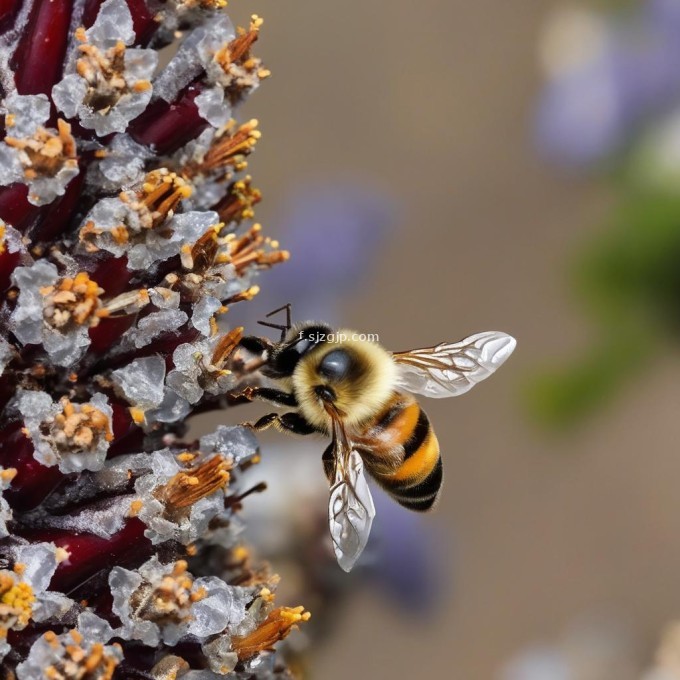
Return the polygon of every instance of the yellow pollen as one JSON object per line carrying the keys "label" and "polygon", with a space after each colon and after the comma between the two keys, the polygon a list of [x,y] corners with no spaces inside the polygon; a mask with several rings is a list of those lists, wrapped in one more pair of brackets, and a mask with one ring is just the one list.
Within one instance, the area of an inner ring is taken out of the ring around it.
{"label": "yellow pollen", "polygon": [[87,42],[87,36],[84,30],[77,29],[76,38],[82,43],[77,47],[81,55],[76,62],[76,70],[79,76],[87,82],[88,88],[84,100],[85,104],[102,115],[108,114],[124,95],[134,92],[142,92],[147,90],[152,86],[149,81],[141,80],[131,85],[127,82],[125,75],[125,60],[126,46],[122,41],[118,41],[115,45],[104,51]]}
{"label": "yellow pollen", "polygon": [[185,560],[179,560],[174,564],[171,572],[163,576],[158,583],[145,582],[131,595],[130,602],[136,617],[150,621],[178,623],[192,618],[191,605],[203,599],[208,595],[205,588],[195,586],[193,577],[187,570],[187,564]]}
{"label": "yellow pollen", "polygon": [[5,631],[9,629],[21,630],[27,626],[31,618],[33,605],[36,599],[35,595],[30,585],[22,581],[17,581],[11,572],[0,572],[0,625]]}
{"label": "yellow pollen", "polygon": [[46,321],[55,328],[60,329],[71,325],[92,327],[97,326],[99,322],[106,314],[102,307],[100,296],[104,291],[99,286],[86,272],[80,272],[74,277],[64,277],[55,285],[43,287],[40,291],[44,297],[43,306],[43,314]]}
{"label": "yellow pollen", "polygon": [[8,468],[0,471],[0,476],[3,482],[8,483],[12,481],[17,474],[17,470],[14,468]]}
{"label": "yellow pollen", "polygon": [[50,428],[53,440],[60,451],[81,451],[90,450],[95,442],[100,439],[109,442],[114,438],[107,415],[90,403],[74,404],[67,397],[63,397],[60,402],[62,411],[54,417]]}
{"label": "yellow pollen", "polygon": [[15,138],[8,135],[4,140],[7,145],[17,149],[22,152],[20,159],[24,168],[25,177],[30,180],[39,177],[54,177],[63,167],[77,167],[75,140],[71,134],[71,126],[64,120],[58,119],[56,133],[40,126],[31,138]]}
{"label": "yellow pollen", "polygon": [[239,223],[244,220],[253,218],[255,213],[254,206],[262,200],[262,194],[259,189],[252,187],[252,177],[246,176],[245,178],[235,181],[230,184],[224,197],[215,208],[219,215],[221,220],[226,224]]}
{"label": "yellow pollen", "polygon": [[[74,629],[61,639],[52,630],[45,633],[43,638],[56,652],[55,656],[60,657],[53,665],[45,666],[42,670],[43,676],[49,680],[58,680],[95,678],[99,680],[111,680],[119,662],[117,658],[108,652],[102,643],[93,643],[89,646],[83,644],[84,640],[81,634]],[[112,645],[120,650],[119,644]],[[69,638],[72,642],[68,643]]]}
{"label": "yellow pollen", "polygon": [[145,421],[145,416],[144,411],[136,407],[130,407],[129,411],[134,423],[141,426]]}
{"label": "yellow pollen", "polygon": [[69,559],[70,553],[66,549],[62,547],[58,547],[55,553],[55,557],[58,564],[60,564],[65,561]]}

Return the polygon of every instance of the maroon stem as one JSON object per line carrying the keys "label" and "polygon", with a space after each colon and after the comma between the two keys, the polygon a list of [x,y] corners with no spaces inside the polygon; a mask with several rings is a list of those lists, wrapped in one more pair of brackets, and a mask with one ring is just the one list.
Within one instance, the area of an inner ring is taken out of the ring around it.
{"label": "maroon stem", "polygon": [[61,78],[68,39],[73,4],[73,0],[34,0],[25,29],[22,34],[10,63],[15,75],[15,82],[19,94],[23,95],[44,93],[49,95],[53,86]]}

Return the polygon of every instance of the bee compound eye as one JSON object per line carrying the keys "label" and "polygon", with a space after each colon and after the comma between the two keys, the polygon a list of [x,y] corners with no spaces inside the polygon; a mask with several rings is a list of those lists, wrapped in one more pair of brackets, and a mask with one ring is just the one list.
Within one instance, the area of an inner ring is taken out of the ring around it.
{"label": "bee compound eye", "polygon": [[347,376],[350,370],[352,361],[348,352],[342,349],[336,349],[325,355],[320,363],[318,371],[321,376],[330,380],[340,380]]}

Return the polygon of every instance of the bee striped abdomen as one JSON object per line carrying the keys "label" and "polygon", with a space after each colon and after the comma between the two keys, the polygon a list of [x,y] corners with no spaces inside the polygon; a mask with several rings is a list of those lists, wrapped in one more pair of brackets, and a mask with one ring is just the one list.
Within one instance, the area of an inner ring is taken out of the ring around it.
{"label": "bee striped abdomen", "polygon": [[366,461],[369,472],[373,473],[376,479],[391,496],[404,507],[416,511],[425,511],[430,509],[436,500],[443,481],[443,470],[438,440],[430,424],[428,417],[415,400],[407,402],[399,402],[392,405],[390,409],[379,418],[372,428],[372,435],[378,438],[384,445],[388,443],[398,452],[397,464],[388,472],[379,471],[370,461]]}

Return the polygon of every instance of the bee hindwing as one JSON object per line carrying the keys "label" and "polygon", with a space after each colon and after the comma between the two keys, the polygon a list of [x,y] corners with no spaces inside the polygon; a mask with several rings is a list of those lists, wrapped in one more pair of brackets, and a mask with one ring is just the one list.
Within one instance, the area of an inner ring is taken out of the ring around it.
{"label": "bee hindwing", "polygon": [[346,471],[339,464],[336,468],[335,482],[330,490],[329,511],[329,525],[335,554],[339,565],[346,572],[350,571],[363,551],[368,541],[372,522],[375,516],[375,508],[363,469],[363,463],[358,453],[354,450],[350,453]]}

